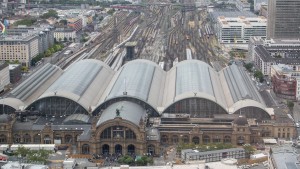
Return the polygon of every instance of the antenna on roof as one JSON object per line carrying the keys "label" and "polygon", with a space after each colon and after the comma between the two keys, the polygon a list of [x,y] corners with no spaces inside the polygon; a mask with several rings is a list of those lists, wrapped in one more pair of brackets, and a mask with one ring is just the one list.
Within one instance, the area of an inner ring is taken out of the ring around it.
{"label": "antenna on roof", "polygon": [[126,82],[126,76],[124,79],[124,90],[123,95],[127,95]]}

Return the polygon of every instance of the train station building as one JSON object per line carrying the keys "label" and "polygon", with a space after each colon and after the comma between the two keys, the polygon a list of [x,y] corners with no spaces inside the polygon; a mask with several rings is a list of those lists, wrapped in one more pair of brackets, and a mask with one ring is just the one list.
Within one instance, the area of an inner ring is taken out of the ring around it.
{"label": "train station building", "polygon": [[246,72],[240,66],[232,65],[218,72],[204,62],[196,60],[189,60],[180,62],[167,72],[161,69],[157,64],[147,60],[134,60],[126,64],[117,71],[113,71],[109,66],[99,60],[86,59],[75,63],[64,71],[54,65],[46,64],[16,88],[5,98],[0,100],[0,144],[11,144],[15,143],[26,144],[38,143],[49,144],[71,144],[77,146],[77,153],[88,154],[94,153],[101,154],[142,154],[146,153],[159,154],[164,146],[186,143],[202,144],[213,143],[230,143],[236,145],[240,145],[248,143],[260,143],[262,139],[271,137],[289,139],[296,136],[294,123],[283,115],[279,115],[271,108],[266,107],[262,98]]}

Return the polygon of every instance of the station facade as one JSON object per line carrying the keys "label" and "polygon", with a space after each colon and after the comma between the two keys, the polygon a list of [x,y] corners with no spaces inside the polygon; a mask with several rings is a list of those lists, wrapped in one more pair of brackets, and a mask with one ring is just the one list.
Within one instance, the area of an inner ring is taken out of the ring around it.
{"label": "station facade", "polygon": [[163,70],[156,64],[146,60],[136,60],[129,62],[116,72],[100,61],[88,59],[77,62],[64,71],[53,65],[47,64],[11,92],[7,98],[0,100],[2,106],[0,118],[0,144],[39,144],[65,144],[76,145],[78,154],[143,154],[148,153],[159,156],[166,146],[182,143],[198,144],[219,143],[228,143],[236,145],[241,145],[249,143],[260,143],[262,139],[271,137],[289,139],[296,136],[294,124],[282,114],[276,114],[272,108],[266,107],[263,100],[247,74],[242,67],[235,65],[229,66],[218,73],[205,63],[197,60],[182,61],[167,72]]}

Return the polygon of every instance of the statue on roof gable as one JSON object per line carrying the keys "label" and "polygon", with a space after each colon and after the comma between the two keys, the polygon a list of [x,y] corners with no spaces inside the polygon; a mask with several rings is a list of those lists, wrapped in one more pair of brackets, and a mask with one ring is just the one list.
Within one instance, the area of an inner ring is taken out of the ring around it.
{"label": "statue on roof gable", "polygon": [[120,117],[120,110],[118,109],[116,109],[116,117]]}

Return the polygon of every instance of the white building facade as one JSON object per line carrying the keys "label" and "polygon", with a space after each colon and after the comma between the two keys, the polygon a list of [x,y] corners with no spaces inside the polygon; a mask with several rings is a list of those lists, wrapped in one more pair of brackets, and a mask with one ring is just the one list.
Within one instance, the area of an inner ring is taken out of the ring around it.
{"label": "white building facade", "polygon": [[67,41],[74,41],[72,40],[76,39],[76,31],[73,29],[56,29],[54,32],[54,37],[56,40],[57,41],[65,41],[63,40],[67,39]]}
{"label": "white building facade", "polygon": [[217,37],[220,43],[229,43],[227,44],[234,43],[248,43],[249,39],[253,36],[266,37],[266,32],[267,22],[266,18],[262,17],[242,17],[244,16],[236,17],[228,17],[220,16],[219,18],[218,16],[216,28]]}

